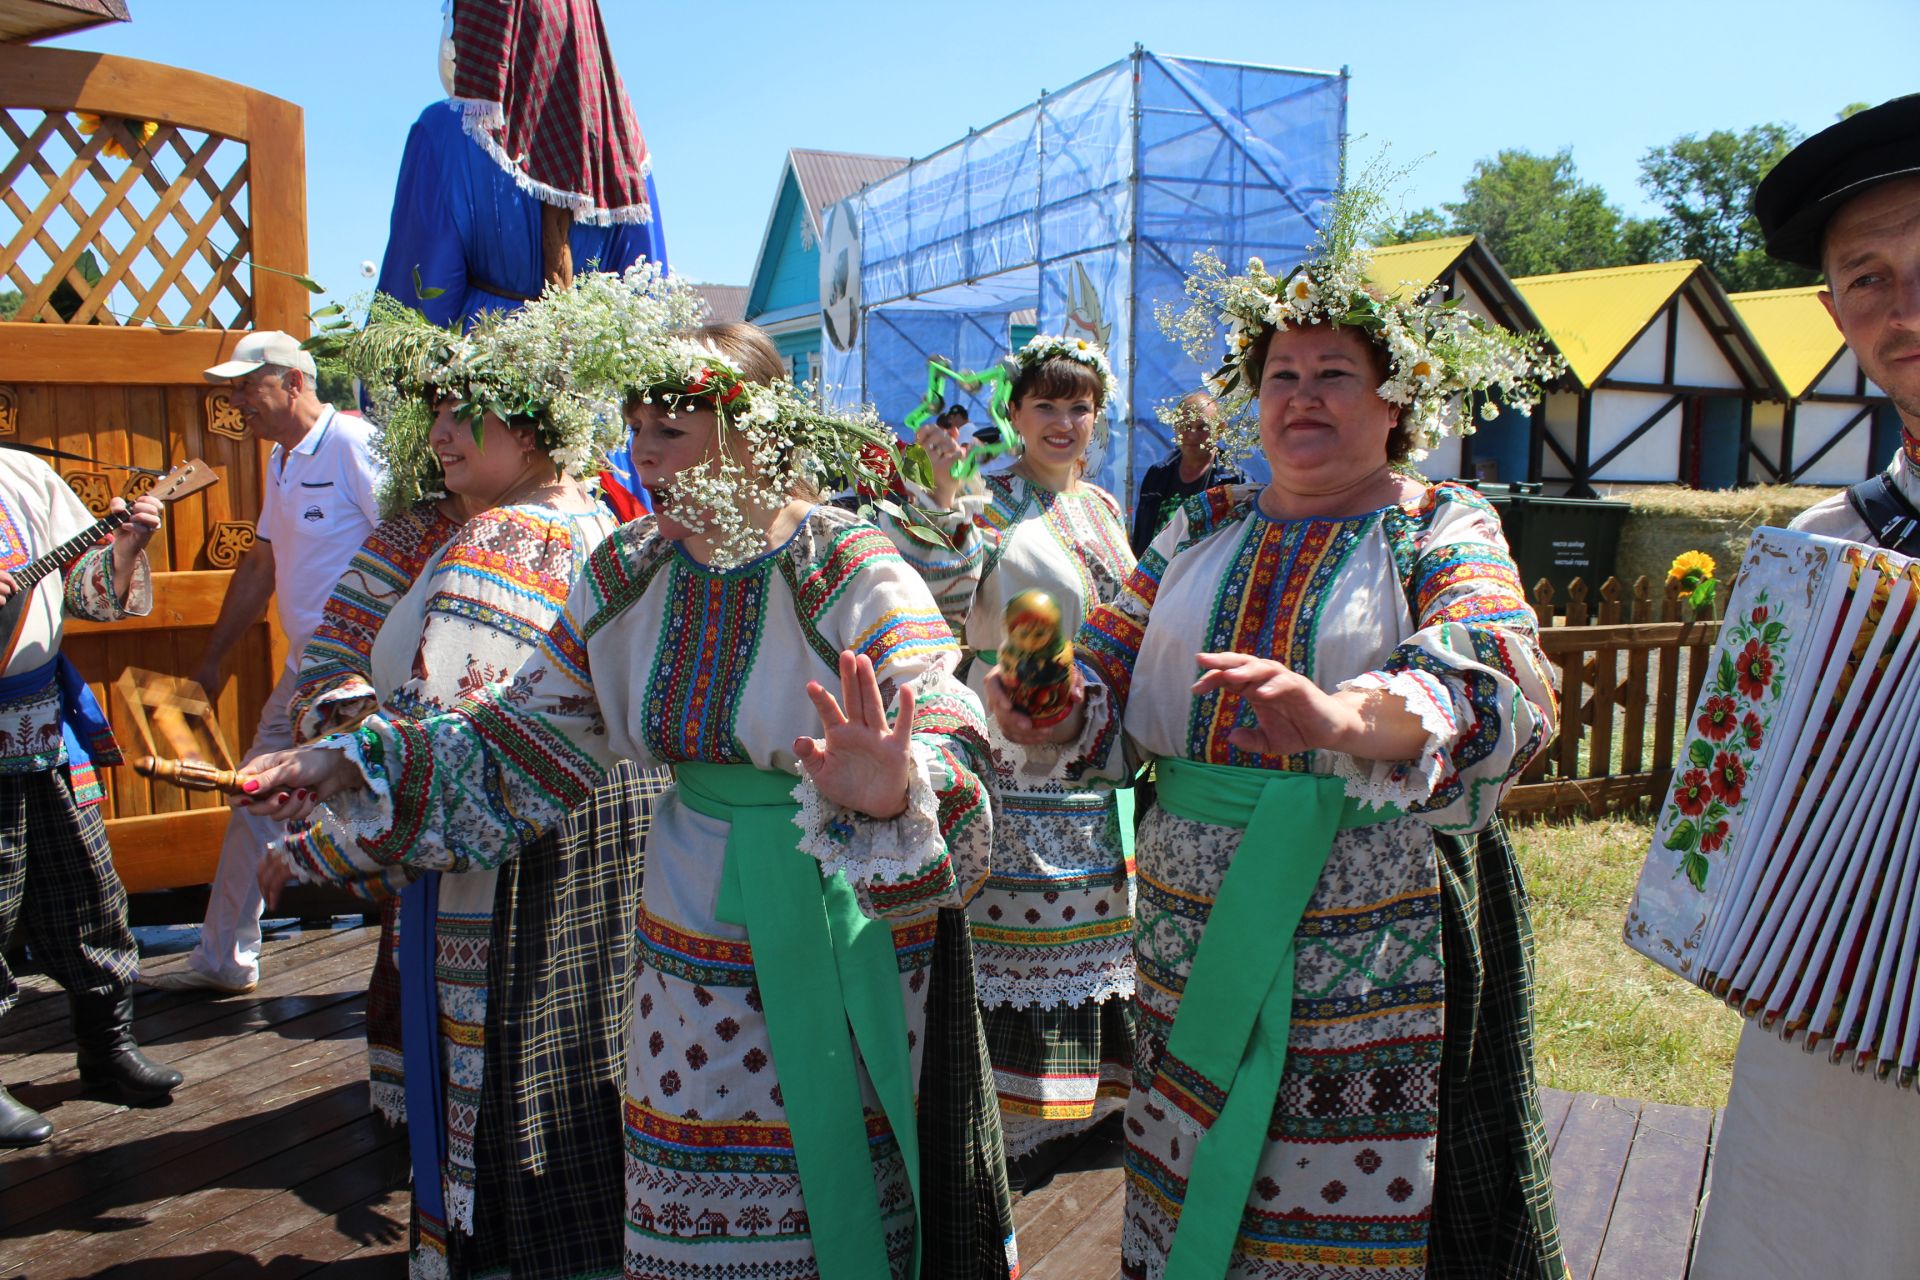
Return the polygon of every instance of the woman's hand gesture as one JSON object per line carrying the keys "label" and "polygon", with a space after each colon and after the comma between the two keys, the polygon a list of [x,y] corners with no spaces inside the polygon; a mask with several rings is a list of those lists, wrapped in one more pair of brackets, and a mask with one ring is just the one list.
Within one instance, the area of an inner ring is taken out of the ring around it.
{"label": "woman's hand gesture", "polygon": [[1329,694],[1278,661],[1228,652],[1196,655],[1204,674],[1192,686],[1195,695],[1217,689],[1242,696],[1254,713],[1256,726],[1235,728],[1227,738],[1235,747],[1268,755],[1282,755],[1317,749],[1337,751],[1365,759],[1389,761],[1414,759],[1428,744],[1428,731],[1401,697],[1381,691],[1344,690]]}
{"label": "woman's hand gesture", "polygon": [[871,658],[843,650],[839,656],[841,695],[839,701],[817,681],[809,682],[806,689],[822,721],[824,738],[796,737],[792,750],[823,797],[833,803],[884,821],[898,816],[906,810],[912,763],[911,740],[915,701],[911,686],[900,687],[894,723],[890,727]]}
{"label": "woman's hand gesture", "polygon": [[1350,725],[1352,713],[1345,705],[1278,661],[1235,652],[1197,654],[1197,662],[1204,672],[1191,688],[1196,695],[1216,690],[1243,698],[1255,715],[1256,726],[1234,728],[1227,737],[1231,744],[1244,750],[1267,755],[1284,755],[1315,749],[1335,749]]}

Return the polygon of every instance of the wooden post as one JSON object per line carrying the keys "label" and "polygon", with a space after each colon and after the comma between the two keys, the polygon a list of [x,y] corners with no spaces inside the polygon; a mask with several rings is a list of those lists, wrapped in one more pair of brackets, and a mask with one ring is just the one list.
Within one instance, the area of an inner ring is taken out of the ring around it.
{"label": "wooden post", "polygon": [[544,283],[568,287],[572,283],[573,271],[570,243],[570,232],[573,221],[573,211],[542,203],[541,208],[541,230]]}

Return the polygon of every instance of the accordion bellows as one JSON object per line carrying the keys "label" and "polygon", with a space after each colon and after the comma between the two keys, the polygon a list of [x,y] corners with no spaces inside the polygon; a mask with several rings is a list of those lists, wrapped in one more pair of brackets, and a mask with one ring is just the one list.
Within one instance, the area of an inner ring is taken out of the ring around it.
{"label": "accordion bellows", "polygon": [[1920,1053],[1920,999],[1916,999],[1916,960],[1920,958],[1920,676],[1920,562],[1840,539],[1762,528],[1750,542],[1689,723],[1682,752],[1627,919],[1628,945],[1719,997],[1762,1026],[1864,1072],[1911,1087]]}

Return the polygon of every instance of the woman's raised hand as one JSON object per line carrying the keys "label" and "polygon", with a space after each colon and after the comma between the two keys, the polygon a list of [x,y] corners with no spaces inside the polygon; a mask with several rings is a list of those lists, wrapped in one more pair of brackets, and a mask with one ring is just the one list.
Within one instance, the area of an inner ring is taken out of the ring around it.
{"label": "woman's raised hand", "polygon": [[808,682],[807,691],[822,721],[823,738],[796,737],[792,750],[823,797],[834,804],[883,820],[899,816],[906,808],[912,763],[911,741],[915,702],[912,686],[901,686],[894,722],[890,727],[871,658],[843,650],[839,656],[841,698],[837,699],[817,681]]}
{"label": "woman's raised hand", "polygon": [[1086,687],[1080,668],[1075,663],[1067,695],[1070,711],[1063,720],[1043,728],[1035,728],[1030,717],[1014,708],[997,669],[990,671],[984,680],[984,701],[987,709],[1008,741],[1024,745],[1062,745],[1079,739],[1084,726]]}
{"label": "woman's raised hand", "polygon": [[338,792],[361,788],[365,783],[359,771],[340,750],[315,745],[261,755],[246,764],[241,781],[246,794],[235,797],[233,803],[246,807],[247,812],[287,822],[303,822],[316,806]]}
{"label": "woman's raised hand", "polygon": [[931,496],[936,506],[943,510],[951,510],[962,485],[952,474],[952,469],[967,453],[969,447],[958,441],[954,433],[935,423],[926,423],[918,431],[914,442],[927,453],[931,478]]}

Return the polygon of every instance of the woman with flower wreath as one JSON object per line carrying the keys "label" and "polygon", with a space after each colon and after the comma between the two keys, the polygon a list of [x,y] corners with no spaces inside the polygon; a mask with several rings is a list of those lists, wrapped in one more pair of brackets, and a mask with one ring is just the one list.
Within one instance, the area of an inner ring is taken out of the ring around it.
{"label": "woman with flower wreath", "polygon": [[[1021,772],[1017,754],[996,751],[993,875],[969,907],[979,990],[1009,1158],[1034,1157],[1043,1144],[1084,1130],[1124,1105],[1133,1054],[1131,933],[1133,890],[1129,865],[1130,811],[1122,816],[1112,786],[1087,789]],[[1114,384],[1104,352],[1085,340],[1038,334],[1016,354],[1007,411],[1020,448],[1012,470],[986,477],[979,496],[962,496],[963,481],[952,474],[965,449],[945,432],[922,433],[931,468],[931,526],[949,539],[942,544],[898,518],[881,523],[926,579],[949,621],[973,654],[962,674],[977,691],[999,659],[1008,602],[1024,591],[1043,590],[1060,606],[1065,636],[1071,636],[1088,610],[1115,597],[1134,563],[1119,502],[1079,476]],[[1042,1176],[1030,1160],[1025,1181]]]}
{"label": "woman with flower wreath", "polygon": [[[610,779],[552,831],[495,865],[476,865],[428,848],[338,849],[325,856],[298,840],[261,878],[275,889],[292,873],[344,882],[376,896],[404,889],[398,937],[400,1026],[390,1049],[370,1007],[369,1044],[376,1106],[393,1119],[409,1118],[414,1171],[413,1275],[617,1276],[621,1264],[619,1107],[624,999],[647,797],[630,775]],[[383,502],[391,512],[350,567],[303,659],[291,716],[302,740],[357,723],[376,709],[387,718],[431,716],[514,674],[558,615],[588,555],[616,523],[581,483],[581,467],[554,458],[591,459],[618,388],[601,386],[597,408],[565,354],[540,337],[599,294],[663,291],[658,275],[644,269],[626,278],[583,276],[572,289],[553,290],[510,319],[486,322],[462,338],[383,298],[342,354],[377,391]],[[692,310],[662,306],[662,326]]]}
{"label": "woman with flower wreath", "polygon": [[1215,489],[1188,501],[1155,539],[1117,599],[1092,611],[1078,637],[1078,707],[1058,729],[1036,729],[990,680],[986,696],[1004,731],[1061,781],[1126,778],[1142,759],[1155,762],[1157,797],[1139,835],[1136,950],[1139,1053],[1128,1107],[1123,1272],[1128,1277],[1553,1277],[1563,1276],[1531,1066],[1528,932],[1517,872],[1504,842],[1477,842],[1505,791],[1554,731],[1555,690],[1495,514],[1471,489],[1425,482],[1400,465],[1440,435],[1466,429],[1468,411],[1496,385],[1511,404],[1538,394],[1539,349],[1432,299],[1386,300],[1369,290],[1355,227],[1370,223],[1368,197],[1351,191],[1336,209],[1323,256],[1278,279],[1254,262],[1242,277],[1203,257],[1185,315],[1162,317],[1199,358],[1223,312],[1231,330],[1228,362],[1212,379],[1230,446],[1255,430],[1274,482]]}
{"label": "woman with flower wreath", "polygon": [[[655,809],[640,908],[624,1103],[626,1271],[630,1276],[815,1275],[852,1280],[937,1272],[950,1240],[932,1214],[949,1206],[922,1178],[922,1146],[945,1141],[919,1121],[945,1080],[920,1071],[938,906],[960,904],[985,877],[992,821],[979,775],[988,757],[977,702],[951,675],[960,655],[925,586],[872,525],[813,499],[823,483],[860,478],[859,450],[886,431],[876,420],[823,413],[804,392],[758,368],[765,355],[730,326],[630,348],[626,382],[637,389],[633,456],[657,514],[620,528],[592,554],[563,611],[509,687],[490,686],[449,713],[414,721],[373,716],[354,733],[258,762],[256,810],[295,820],[319,817],[292,841],[297,859],[381,860],[396,851],[487,867],[559,821],[616,759],[672,766],[675,786]],[[997,1276],[1014,1270],[1010,1232],[993,1241]]]}

